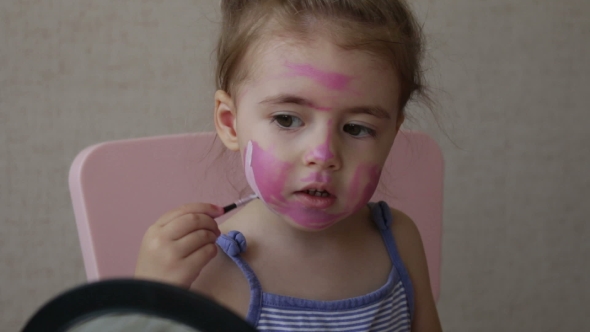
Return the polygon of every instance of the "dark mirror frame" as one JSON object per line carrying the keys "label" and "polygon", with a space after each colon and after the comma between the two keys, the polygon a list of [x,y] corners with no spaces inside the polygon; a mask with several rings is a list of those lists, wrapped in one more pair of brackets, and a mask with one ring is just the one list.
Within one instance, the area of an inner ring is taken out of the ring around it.
{"label": "dark mirror frame", "polygon": [[253,327],[227,309],[199,294],[170,285],[151,281],[132,279],[115,279],[86,284],[67,291],[51,300],[40,308],[26,324],[21,332],[64,332],[83,321],[109,314],[119,314],[123,313],[140,314],[167,319],[204,332],[215,331],[256,332]]}

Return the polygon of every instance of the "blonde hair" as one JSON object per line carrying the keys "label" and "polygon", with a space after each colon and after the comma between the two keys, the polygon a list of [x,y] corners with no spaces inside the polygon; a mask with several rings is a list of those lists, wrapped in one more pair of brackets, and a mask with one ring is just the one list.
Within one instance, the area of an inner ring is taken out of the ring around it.
{"label": "blonde hair", "polygon": [[327,23],[328,30],[335,44],[345,49],[354,49],[368,52],[390,64],[397,73],[401,85],[399,110],[403,112],[408,101],[418,95],[425,97],[425,89],[421,63],[424,49],[422,31],[405,0],[221,0],[221,7],[223,20],[221,34],[217,48],[217,88],[225,91],[232,95],[236,88],[249,74],[243,62],[247,54],[255,44],[260,42],[271,33],[268,28],[273,26],[275,32],[282,31],[295,34],[303,39],[310,37],[317,27],[317,22]]}

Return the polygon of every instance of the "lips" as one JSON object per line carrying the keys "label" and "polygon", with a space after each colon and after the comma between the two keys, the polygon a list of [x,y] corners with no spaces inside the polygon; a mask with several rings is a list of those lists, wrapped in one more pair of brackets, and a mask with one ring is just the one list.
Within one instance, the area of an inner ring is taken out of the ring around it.
{"label": "lips", "polygon": [[335,196],[333,193],[333,189],[326,183],[311,183],[300,190],[298,193],[305,193],[313,196],[320,197],[324,197]]}
{"label": "lips", "polygon": [[311,209],[326,209],[333,205],[336,201],[336,197],[333,193],[332,189],[328,185],[324,183],[316,183],[306,186],[301,190],[294,193],[300,203],[305,207]]}
{"label": "lips", "polygon": [[322,191],[313,189],[309,190],[307,190],[303,191],[303,192],[312,196],[321,197],[328,197],[332,195],[330,193],[326,191]]}

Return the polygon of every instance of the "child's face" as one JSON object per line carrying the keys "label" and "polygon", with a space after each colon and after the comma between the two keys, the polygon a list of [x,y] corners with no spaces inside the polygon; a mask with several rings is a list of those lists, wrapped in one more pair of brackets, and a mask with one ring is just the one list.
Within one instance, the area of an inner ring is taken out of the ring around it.
{"label": "child's face", "polygon": [[299,229],[312,230],[324,229],[349,216],[365,206],[375,191],[383,166],[403,118],[398,110],[399,84],[392,68],[365,52],[354,50],[342,50],[327,40],[319,38],[313,42],[301,43],[267,42],[261,52],[255,52],[257,58],[250,61],[252,72],[249,78],[241,84],[235,99],[234,121],[237,143],[242,155],[249,184],[269,208]]}

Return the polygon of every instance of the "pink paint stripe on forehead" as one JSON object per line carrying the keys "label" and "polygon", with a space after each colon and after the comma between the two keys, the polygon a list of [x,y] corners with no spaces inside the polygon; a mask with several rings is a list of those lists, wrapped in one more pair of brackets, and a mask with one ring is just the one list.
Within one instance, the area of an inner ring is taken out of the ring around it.
{"label": "pink paint stripe on forehead", "polygon": [[297,64],[287,63],[285,66],[290,69],[292,75],[303,76],[313,79],[324,86],[332,90],[336,90],[341,91],[347,89],[352,77],[338,73],[334,72],[330,72],[321,70],[310,65],[302,64]]}
{"label": "pink paint stripe on forehead", "polygon": [[332,107],[326,107],[316,106],[314,105],[311,107],[319,111],[331,111],[332,109]]}

